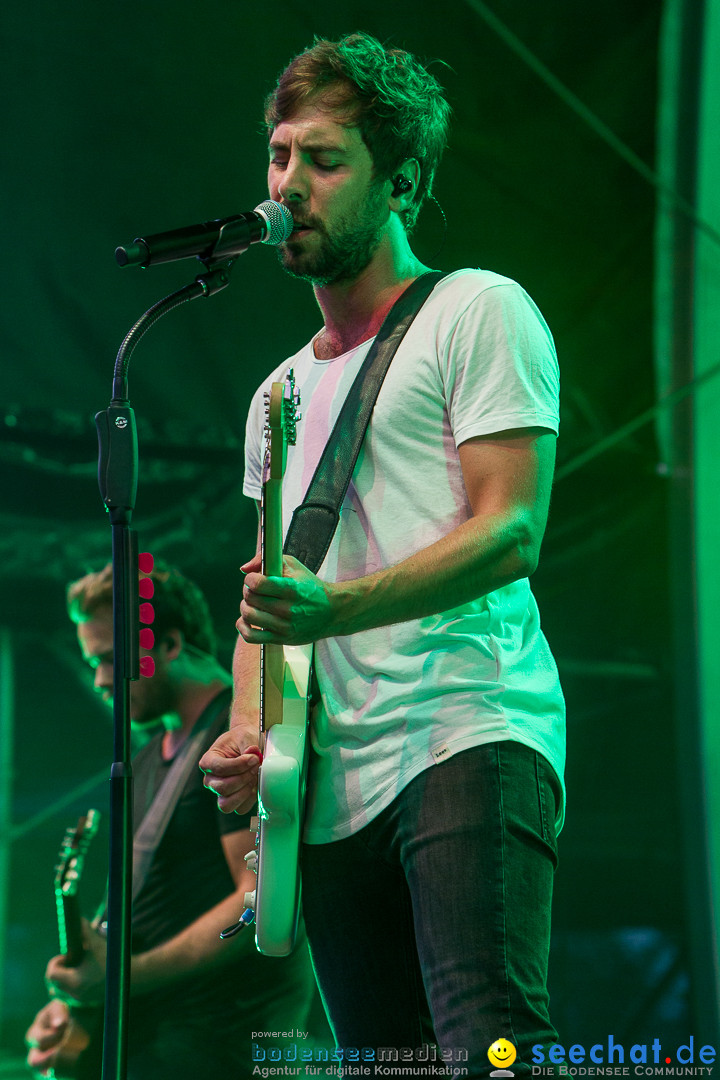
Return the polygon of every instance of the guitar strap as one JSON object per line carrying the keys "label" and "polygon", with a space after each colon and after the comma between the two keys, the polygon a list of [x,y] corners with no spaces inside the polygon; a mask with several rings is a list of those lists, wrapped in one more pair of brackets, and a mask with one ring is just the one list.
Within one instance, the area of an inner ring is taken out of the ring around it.
{"label": "guitar strap", "polygon": [[166,830],[173,812],[185,787],[186,782],[202,754],[203,745],[208,741],[208,729],[220,719],[221,713],[227,709],[232,695],[229,688],[219,694],[210,704],[208,718],[184,743],[169,769],[161,785],[146,812],[139,828],[133,837],[132,899],[137,897],[147,877],[152,860]]}
{"label": "guitar strap", "polygon": [[353,383],[342,407],[301,505],[295,509],[285,540],[284,553],[294,556],[314,573],[318,571],[326,555],[339,521],[340,511],[380,389],[392,359],[410,325],[435,286],[448,272],[431,271],[414,280],[398,299],[388,313]]}
{"label": "guitar strap", "polygon": [[[136,899],[146,879],[153,859],[193,768],[197,768],[197,764],[205,744],[210,740],[209,731],[214,725],[218,727],[217,735],[225,724],[224,712],[230,704],[232,692],[230,687],[217,696],[206,709],[207,719],[200,717],[201,726],[193,732],[180,749],[143,817],[142,822],[133,838],[132,901]],[[107,916],[107,894],[92,922],[100,932],[104,932]]]}

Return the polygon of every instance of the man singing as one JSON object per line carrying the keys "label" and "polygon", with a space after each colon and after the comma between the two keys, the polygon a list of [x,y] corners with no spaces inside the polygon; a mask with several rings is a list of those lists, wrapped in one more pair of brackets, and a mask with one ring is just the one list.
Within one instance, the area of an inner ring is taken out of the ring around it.
{"label": "man singing", "polygon": [[[338,1046],[419,1050],[435,1042],[452,1071],[479,1078],[489,1073],[488,1048],[501,1038],[518,1050],[513,1073],[528,1074],[531,1046],[554,1041],[546,988],[552,883],[563,804],[564,708],[557,675],[527,578],[535,568],[548,513],[558,419],[558,372],[551,334],[537,308],[519,285],[490,271],[467,269],[448,274],[437,284],[396,351],[380,392],[329,551],[317,575],[286,555],[282,577],[263,576],[258,555],[248,563],[240,611],[232,726],[201,759],[206,781],[224,811],[246,811],[256,796],[257,695],[259,643],[313,644],[317,695],[310,726],[312,747],[303,851],[303,905],[313,962]],[[247,428],[245,494],[258,500],[263,478],[263,390],[292,366],[301,395],[303,418],[289,455],[283,495],[285,525],[301,501],[349,388],[391,306],[426,268],[413,253],[409,237],[445,146],[449,107],[436,80],[415,57],[358,32],[338,42],[318,40],[289,64],[266,104],[270,196],[291,210],[296,229],[279,250],[285,270],[310,282],[324,320],[318,334],[265,382],[252,403]]]}

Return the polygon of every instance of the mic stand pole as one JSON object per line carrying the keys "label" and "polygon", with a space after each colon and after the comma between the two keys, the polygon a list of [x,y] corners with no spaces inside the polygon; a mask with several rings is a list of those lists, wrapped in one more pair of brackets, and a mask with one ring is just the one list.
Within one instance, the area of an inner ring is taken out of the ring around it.
{"label": "mic stand pole", "polygon": [[130,525],[136,497],[138,474],[138,446],[134,412],[129,402],[127,373],[130,355],[145,333],[165,314],[189,300],[213,295],[228,285],[233,260],[212,268],[193,282],[155,304],[136,323],[123,341],[115,362],[112,399],[108,409],[95,415],[99,446],[98,476],[101,495],[110,519],[112,535],[113,593],[113,762],[111,770],[109,878],[108,889],[108,930],[102,1080],[125,1080],[127,1069],[127,1036],[129,1004],[132,892],[133,790],[130,745],[130,682],[138,679],[140,671],[137,537]]}

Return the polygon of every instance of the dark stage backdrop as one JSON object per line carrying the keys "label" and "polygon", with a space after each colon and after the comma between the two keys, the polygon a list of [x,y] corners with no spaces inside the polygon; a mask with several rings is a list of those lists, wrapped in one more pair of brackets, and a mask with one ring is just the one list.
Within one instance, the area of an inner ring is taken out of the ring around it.
{"label": "dark stage backdrop", "polygon": [[[652,428],[644,428],[580,470],[563,474],[575,457],[653,403],[652,315],[654,192],[497,33],[479,2],[277,1],[270,10],[227,0],[208,5],[139,0],[102,4],[36,2],[3,6],[2,306],[0,310],[0,619],[16,675],[11,812],[17,838],[11,848],[5,980],[6,1044],[14,1049],[29,1014],[42,1002],[42,970],[54,946],[50,884],[53,856],[67,819],[90,800],[102,805],[105,784],[59,808],[56,801],[99,772],[110,758],[109,725],[82,680],[63,606],[64,582],[109,557],[109,528],[97,495],[94,412],[108,405],[114,356],[126,331],[146,307],[195,276],[198,264],[120,270],[113,249],[139,235],[250,209],[265,196],[265,155],[260,103],[286,60],[313,39],[363,29],[430,59],[454,106],[454,129],[435,190],[449,221],[443,247],[441,215],[431,204],[422,212],[417,253],[440,268],[480,264],[518,279],[536,299],[556,335],[563,375],[560,471],[541,569],[535,581],[546,631],[559,660],[569,704],[568,817],[558,874],[552,983],[557,1023],[570,1042],[686,1037],[689,1025],[678,848],[666,587],[665,494]],[[254,548],[255,514],[240,495],[244,419],[251,394],[262,377],[320,325],[310,289],[282,275],[272,250],[256,247],[239,259],[229,290],[167,316],[141,345],[130,366],[130,390],[140,432],[140,488],[134,521],[143,547],[176,562],[208,592],[228,658],[239,591],[238,566]],[[492,0],[492,10],[552,73],[650,165],[654,155],[659,4],[651,0],[589,4]]]}

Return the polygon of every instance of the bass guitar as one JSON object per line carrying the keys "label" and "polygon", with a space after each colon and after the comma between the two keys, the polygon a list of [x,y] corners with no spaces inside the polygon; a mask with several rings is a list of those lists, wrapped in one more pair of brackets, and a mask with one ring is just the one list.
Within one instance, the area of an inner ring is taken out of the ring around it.
{"label": "bass guitar", "polygon": [[[262,645],[261,670],[261,746],[263,757],[259,773],[259,817],[256,869],[257,877],[255,900],[256,945],[260,952],[272,956],[287,956],[293,949],[298,925],[301,889],[300,852],[304,810],[308,749],[306,738],[311,671],[312,646],[286,646]],[[282,577],[282,486],[288,446],[294,444],[299,401],[291,370],[284,381],[273,383],[266,402],[266,438],[263,491],[261,506],[261,546],[263,574]]]}
{"label": "bass guitar", "polygon": [[[76,967],[81,963],[85,950],[84,946],[78,892],[88,846],[97,831],[100,816],[98,811],[92,809],[79,819],[77,826],[69,828],[64,837],[55,871],[54,882],[60,951],[66,957],[67,966]],[[42,1069],[36,1072],[36,1076],[64,1080],[100,1080],[102,1049],[102,1008],[74,1008],[62,1039]]]}

